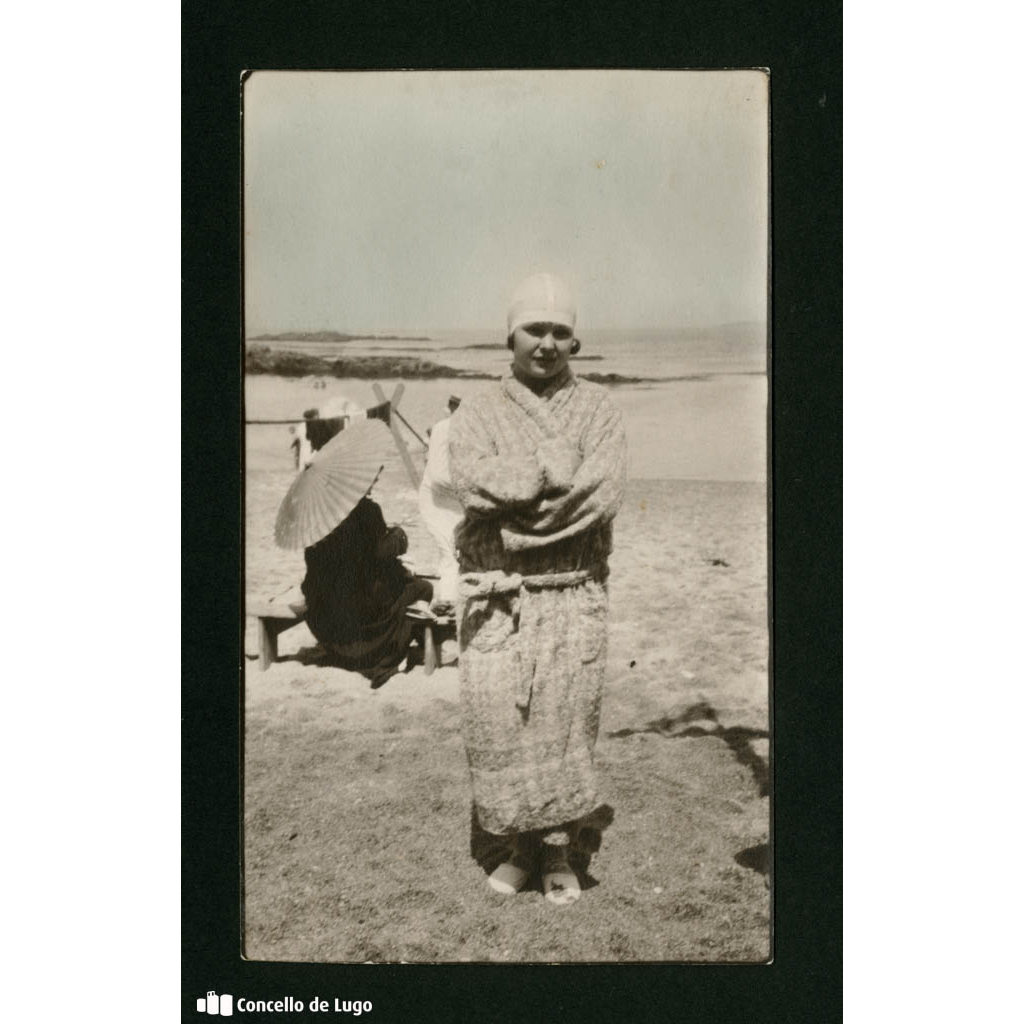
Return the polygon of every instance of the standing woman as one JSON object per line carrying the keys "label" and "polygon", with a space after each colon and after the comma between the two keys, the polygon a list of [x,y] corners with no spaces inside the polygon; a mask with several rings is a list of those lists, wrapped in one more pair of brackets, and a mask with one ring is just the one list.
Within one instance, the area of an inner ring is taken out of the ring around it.
{"label": "standing woman", "polygon": [[467,516],[455,536],[460,558],[459,627],[462,718],[477,820],[485,831],[508,837],[508,858],[488,877],[492,889],[509,894],[519,891],[538,867],[547,899],[559,905],[577,900],[581,887],[568,859],[580,824],[600,803],[592,755],[597,737],[607,646],[607,562],[612,546],[612,521],[623,499],[627,452],[621,416],[602,387],[576,378],[568,364],[581,345],[574,335],[576,312],[572,294],[562,279],[547,273],[528,277],[515,292],[508,315],[508,345],[513,355],[512,371],[487,390],[465,401],[451,422],[449,451],[452,479]]}

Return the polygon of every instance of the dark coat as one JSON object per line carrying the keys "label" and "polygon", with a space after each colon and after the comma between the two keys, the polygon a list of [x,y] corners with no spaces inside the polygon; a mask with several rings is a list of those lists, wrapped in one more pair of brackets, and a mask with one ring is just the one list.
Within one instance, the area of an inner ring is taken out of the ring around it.
{"label": "dark coat", "polygon": [[429,582],[411,576],[397,557],[408,549],[408,540],[401,527],[388,528],[378,505],[366,497],[332,533],[305,551],[306,575],[301,588],[307,602],[307,623],[312,633],[340,667],[363,673],[377,687],[393,675],[405,656],[413,636],[413,624],[405,615],[407,606],[420,598],[429,600],[432,590]]}

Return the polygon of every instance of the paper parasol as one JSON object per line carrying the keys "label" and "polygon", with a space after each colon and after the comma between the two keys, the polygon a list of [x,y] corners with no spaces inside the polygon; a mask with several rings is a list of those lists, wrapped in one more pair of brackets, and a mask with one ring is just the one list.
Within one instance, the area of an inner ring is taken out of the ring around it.
{"label": "paper parasol", "polygon": [[390,453],[391,434],[381,420],[359,420],[351,423],[327,443],[299,473],[286,494],[279,509],[275,526],[275,541],[280,547],[294,550],[310,546],[323,538],[339,525],[371,488]]}

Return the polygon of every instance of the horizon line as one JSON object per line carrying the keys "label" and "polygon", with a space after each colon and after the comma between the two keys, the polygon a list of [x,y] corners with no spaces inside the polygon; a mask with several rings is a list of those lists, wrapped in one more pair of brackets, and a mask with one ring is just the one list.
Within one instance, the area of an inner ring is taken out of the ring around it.
{"label": "horizon line", "polygon": [[[504,333],[502,326],[454,326],[433,325],[429,326],[401,327],[381,326],[370,328],[306,327],[266,328],[259,330],[257,334],[314,333],[335,333],[358,337],[370,337],[384,333],[393,334],[410,334],[429,331],[463,331]],[[743,319],[701,324],[644,326],[619,326],[591,325],[582,329],[581,334],[590,331],[641,331],[706,330],[716,328],[745,325],[767,327],[768,320],[758,320]],[[257,336],[247,332],[245,336],[249,339]]]}

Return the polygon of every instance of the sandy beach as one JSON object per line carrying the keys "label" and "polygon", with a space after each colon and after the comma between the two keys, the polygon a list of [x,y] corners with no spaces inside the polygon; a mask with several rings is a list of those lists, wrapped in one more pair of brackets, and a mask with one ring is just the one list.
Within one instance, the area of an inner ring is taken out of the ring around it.
{"label": "sandy beach", "polygon": [[[492,894],[470,852],[468,769],[459,737],[458,669],[444,666],[428,678],[418,666],[374,691],[363,676],[315,664],[308,653],[315,641],[303,625],[280,636],[280,660],[263,673],[257,668],[255,620],[245,620],[245,956],[261,961],[765,961],[770,951],[767,576],[763,377],[737,376],[687,384],[613,390],[626,419],[631,467],[626,502],[616,522],[610,581],[609,664],[597,758],[606,787],[608,825],[591,860],[582,900],[567,910],[552,909],[536,890],[508,899]],[[288,426],[246,427],[246,592],[267,596],[300,583],[303,555],[273,546],[273,517],[293,475]],[[367,381],[332,380],[321,390],[311,379],[246,378],[246,418],[293,417],[339,393],[368,406],[374,401]],[[373,491],[388,520],[405,526],[417,570],[432,573],[437,555],[418,519],[416,493],[396,456]],[[407,380],[400,410],[419,432],[441,416],[449,393],[471,394],[480,381]],[[422,449],[407,432],[414,458],[422,465]],[[397,381],[380,382],[390,396]]]}

